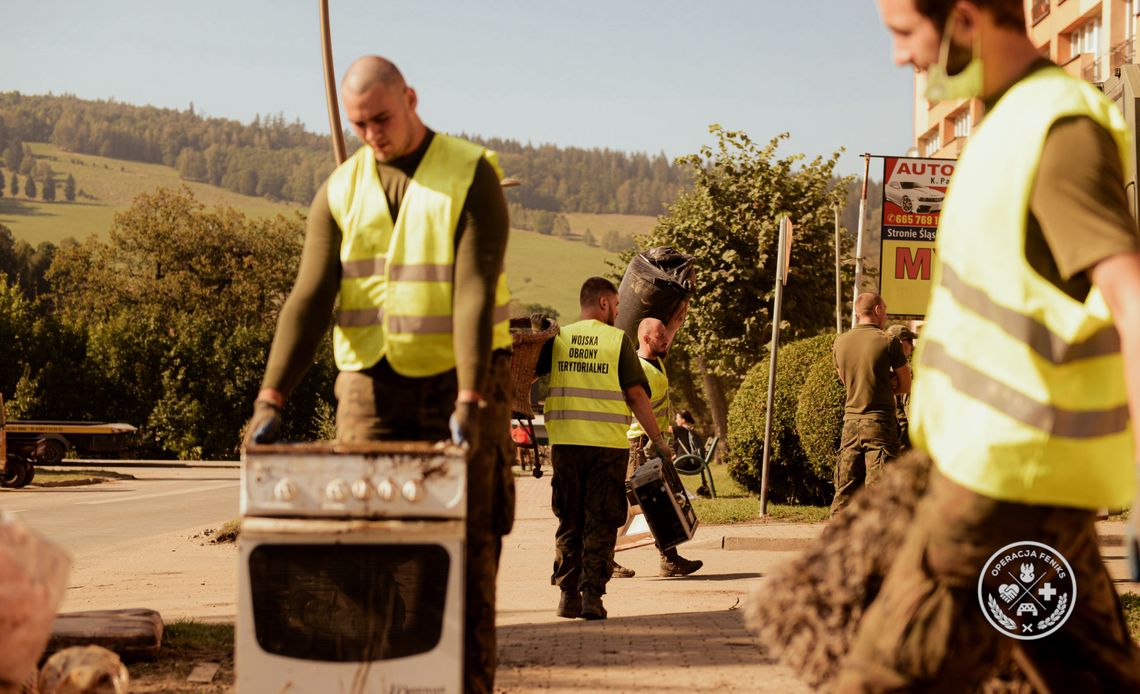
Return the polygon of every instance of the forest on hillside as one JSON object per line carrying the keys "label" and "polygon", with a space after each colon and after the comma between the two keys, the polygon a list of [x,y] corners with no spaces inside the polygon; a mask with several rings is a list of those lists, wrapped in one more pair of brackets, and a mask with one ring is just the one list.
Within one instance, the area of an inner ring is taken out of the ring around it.
{"label": "forest on hillside", "polygon": [[[213,184],[238,193],[307,204],[333,166],[329,137],[308,132],[298,120],[287,121],[283,114],[259,116],[247,125],[231,119],[202,116],[191,105],[185,110],[130,105],[110,100],[87,100],[68,95],[28,95],[0,91],[0,164],[10,152],[16,158],[26,142],[48,142],[65,151],[176,167],[183,179]],[[662,154],[653,156],[604,149],[565,148],[465,135],[499,152],[506,174],[521,179],[524,184],[507,192],[511,202],[522,208],[560,213],[579,212],[660,215],[684,185],[686,175]],[[349,137],[350,152],[361,143]]]}

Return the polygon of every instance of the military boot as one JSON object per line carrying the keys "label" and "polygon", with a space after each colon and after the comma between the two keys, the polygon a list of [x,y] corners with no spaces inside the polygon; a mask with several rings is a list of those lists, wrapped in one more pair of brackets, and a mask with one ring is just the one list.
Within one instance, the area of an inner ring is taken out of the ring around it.
{"label": "military boot", "polygon": [[582,597],[580,593],[576,590],[563,590],[561,596],[557,611],[557,616],[570,619],[575,619],[582,616]]}
{"label": "military boot", "polygon": [[631,578],[635,576],[635,571],[619,564],[616,561],[612,563],[611,578]]}
{"label": "military boot", "polygon": [[588,620],[599,620],[607,618],[607,612],[603,605],[601,595],[590,592],[586,592],[582,595],[581,612],[581,616]]}
{"label": "military boot", "polygon": [[663,577],[681,577],[689,575],[700,569],[703,565],[703,561],[699,560],[689,560],[682,557],[674,551],[662,555],[660,562],[660,571],[659,575]]}

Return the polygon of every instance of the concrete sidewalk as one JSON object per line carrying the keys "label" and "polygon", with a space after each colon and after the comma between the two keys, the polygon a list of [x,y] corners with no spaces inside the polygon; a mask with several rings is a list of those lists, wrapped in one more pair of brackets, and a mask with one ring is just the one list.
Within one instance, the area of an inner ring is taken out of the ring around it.
{"label": "concrete sidewalk", "polygon": [[496,691],[596,692],[721,690],[726,692],[809,691],[789,670],[763,655],[755,638],[743,628],[741,604],[749,589],[762,588],[764,577],[796,553],[761,548],[735,551],[721,549],[726,537],[746,536],[804,543],[819,533],[821,526],[786,524],[700,528],[695,539],[679,548],[684,557],[704,560],[706,566],[688,578],[658,578],[658,555],[652,546],[618,553],[618,562],[638,572],[636,578],[611,580],[605,602],[610,618],[596,622],[560,619],[554,613],[560,592],[550,584],[556,523],[550,508],[549,476],[537,481],[528,475],[517,479],[518,505],[514,532],[506,538],[499,580],[498,614],[500,657]]}
{"label": "concrete sidewalk", "polygon": [[[691,577],[666,579],[657,577],[657,552],[652,546],[618,553],[618,562],[637,571],[636,578],[611,580],[605,602],[610,618],[596,622],[560,619],[553,614],[560,594],[550,583],[556,522],[551,511],[549,475],[537,481],[528,474],[517,479],[518,502],[515,529],[505,540],[498,587],[498,613],[500,660],[495,690],[505,692],[629,692],[650,689],[658,691],[811,692],[789,669],[774,661],[743,626],[741,604],[751,590],[763,591],[767,577],[821,534],[823,523],[767,523],[700,527],[694,540],[678,548],[684,557],[704,560],[705,566]],[[1103,555],[1120,592],[1140,592],[1140,585],[1124,581],[1123,522],[1103,522],[1098,524]]]}

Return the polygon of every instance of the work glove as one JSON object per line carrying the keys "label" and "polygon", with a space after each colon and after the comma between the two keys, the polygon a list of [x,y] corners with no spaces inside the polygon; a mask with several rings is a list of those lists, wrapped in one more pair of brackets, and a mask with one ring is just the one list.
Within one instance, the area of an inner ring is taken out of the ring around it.
{"label": "work glove", "polygon": [[254,406],[254,412],[247,426],[245,441],[246,445],[251,443],[258,444],[268,444],[278,441],[282,422],[280,410],[276,405],[264,400],[256,400]]}
{"label": "work glove", "polygon": [[480,406],[478,402],[467,401],[457,402],[449,421],[449,426],[453,443],[470,451],[476,450],[479,442],[479,430]]}
{"label": "work glove", "polygon": [[669,445],[665,441],[663,437],[656,441],[652,444],[658,455],[666,462],[672,462],[676,458],[675,453]]}

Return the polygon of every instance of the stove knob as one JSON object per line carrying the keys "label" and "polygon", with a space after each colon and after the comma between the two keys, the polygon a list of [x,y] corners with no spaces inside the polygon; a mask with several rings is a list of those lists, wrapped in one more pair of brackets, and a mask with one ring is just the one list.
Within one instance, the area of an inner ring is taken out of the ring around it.
{"label": "stove knob", "polygon": [[348,498],[349,492],[349,485],[344,479],[335,479],[326,485],[325,495],[328,500],[337,503],[342,503]]}
{"label": "stove knob", "polygon": [[376,484],[377,494],[380,500],[385,501],[391,501],[394,497],[396,493],[396,484],[391,478],[385,478]]}
{"label": "stove knob", "polygon": [[295,499],[297,495],[297,487],[288,479],[281,479],[274,488],[273,494],[275,499],[280,502],[289,502]]}
{"label": "stove knob", "polygon": [[352,496],[359,501],[364,501],[370,498],[372,491],[371,487],[367,480],[361,479],[353,483],[351,488]]}
{"label": "stove knob", "polygon": [[421,482],[417,480],[408,480],[402,487],[402,496],[409,502],[418,502],[423,496],[423,487]]}

